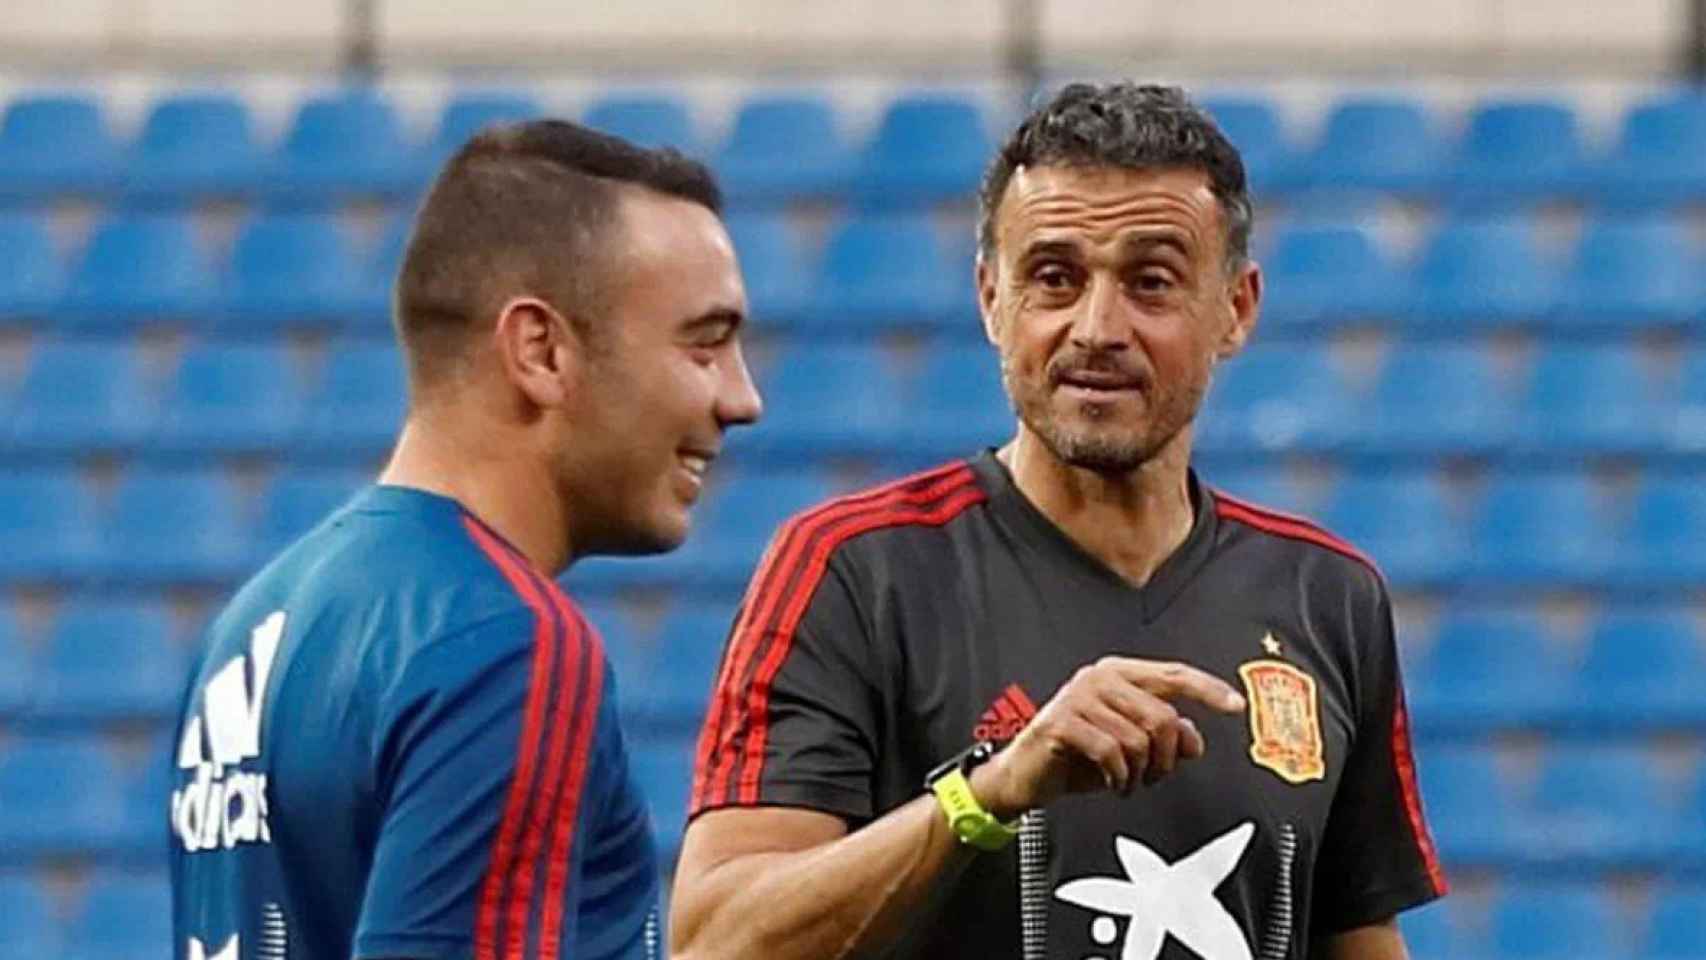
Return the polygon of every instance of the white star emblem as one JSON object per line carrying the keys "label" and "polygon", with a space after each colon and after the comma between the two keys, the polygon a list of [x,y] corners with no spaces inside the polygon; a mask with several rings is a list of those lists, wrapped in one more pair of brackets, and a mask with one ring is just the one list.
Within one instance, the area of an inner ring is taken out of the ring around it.
{"label": "white star emblem", "polygon": [[[1214,895],[1214,890],[1228,877],[1241,859],[1255,831],[1254,823],[1246,821],[1171,865],[1142,842],[1123,836],[1115,836],[1115,851],[1127,877],[1090,877],[1069,881],[1055,889],[1055,898],[1095,911],[1129,919],[1121,960],[1156,960],[1168,934],[1204,960],[1252,960],[1252,954],[1237,922]],[[1094,938],[1105,945],[1114,942],[1112,921],[1102,916],[1092,927]]]}
{"label": "white star emblem", "polygon": [[1278,657],[1281,652],[1281,646],[1271,633],[1266,633],[1260,643],[1269,656]]}

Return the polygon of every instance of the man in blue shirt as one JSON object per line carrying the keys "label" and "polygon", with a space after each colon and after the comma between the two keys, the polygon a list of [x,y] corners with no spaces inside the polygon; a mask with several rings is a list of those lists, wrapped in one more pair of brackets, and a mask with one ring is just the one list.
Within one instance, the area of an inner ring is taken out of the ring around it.
{"label": "man in blue shirt", "polygon": [[182,708],[173,767],[171,863],[177,956],[198,960],[627,958],[656,955],[657,858],[616,721],[615,688],[596,632],[551,577],[585,554],[659,552],[677,546],[726,429],[756,420],[761,409],[739,345],[746,300],[710,173],[671,151],[649,151],[562,121],[537,121],[485,130],[448,161],[419,212],[396,287],[394,317],[409,369],[409,417],[383,476],[245,584],[211,626]]}

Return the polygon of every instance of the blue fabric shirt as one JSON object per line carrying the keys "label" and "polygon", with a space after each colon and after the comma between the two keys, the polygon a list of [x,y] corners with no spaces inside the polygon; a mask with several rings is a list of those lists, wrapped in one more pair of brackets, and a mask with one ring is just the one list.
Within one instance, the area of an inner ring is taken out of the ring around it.
{"label": "blue fabric shirt", "polygon": [[617,718],[615,689],[598,635],[566,596],[494,532],[449,499],[404,487],[376,486],[363,492],[257,574],[211,624],[181,712],[171,780],[171,868],[177,955],[195,960],[343,960],[347,958],[641,958],[657,953],[658,866],[645,806],[631,778]]}

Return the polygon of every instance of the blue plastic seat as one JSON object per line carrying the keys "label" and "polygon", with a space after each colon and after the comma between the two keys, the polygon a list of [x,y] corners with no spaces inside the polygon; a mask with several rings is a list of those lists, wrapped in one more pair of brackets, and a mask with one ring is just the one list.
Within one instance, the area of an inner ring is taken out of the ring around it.
{"label": "blue plastic seat", "polygon": [[1251,191],[1259,196],[1292,186],[1282,178],[1295,166],[1277,105],[1263,96],[1216,96],[1204,100],[1201,105],[1237,149],[1242,157]]}
{"label": "blue plastic seat", "polygon": [[693,739],[678,735],[673,737],[634,740],[630,758],[634,778],[650,809],[653,832],[665,862],[672,862],[680,847],[694,772],[695,745]]}
{"label": "blue plastic seat", "polygon": [[698,577],[711,577],[730,584],[745,584],[753,576],[763,551],[784,521],[794,514],[829,499],[836,489],[828,477],[814,470],[763,473],[725,479],[702,510],[698,529],[678,559]]}
{"label": "blue plastic seat", "polygon": [[1618,331],[1689,324],[1706,309],[1706,281],[1702,281],[1703,263],[1692,251],[1693,245],[1683,224],[1669,217],[1615,219],[1601,218],[1588,223],[1565,274],[1569,281],[1560,309],[1559,322],[1569,327],[1603,327]]}
{"label": "blue plastic seat", "polygon": [[368,458],[390,447],[402,425],[407,402],[407,391],[403,357],[393,344],[351,341],[335,343],[329,348],[326,368],[319,387],[312,395],[303,444],[311,451],[351,458]]}
{"label": "blue plastic seat", "polygon": [[1525,220],[1460,220],[1441,227],[1429,241],[1411,279],[1411,307],[1407,321],[1419,328],[1450,335],[1467,328],[1529,325],[1553,315],[1562,281],[1542,258],[1532,228]]}
{"label": "blue plastic seat", "polygon": [[62,944],[53,901],[42,885],[31,879],[28,873],[0,875],[0,929],[7,933],[0,943],[0,960],[34,960],[41,957],[61,955]]}
{"label": "blue plastic seat", "polygon": [[1254,453],[1297,450],[1324,451],[1339,447],[1345,438],[1345,413],[1354,402],[1344,381],[1321,350],[1290,344],[1256,344],[1217,371],[1218,382],[1211,388],[1198,421],[1198,436],[1204,451],[1248,456]]}
{"label": "blue plastic seat", "polygon": [[90,330],[129,329],[153,320],[195,320],[203,318],[215,301],[216,284],[187,219],[160,215],[119,215],[99,225],[75,268],[64,307],[71,325]]}
{"label": "blue plastic seat", "polygon": [[1453,582],[1462,576],[1466,562],[1466,537],[1442,489],[1435,479],[1419,472],[1394,475],[1383,472],[1354,475],[1339,483],[1322,514],[1327,527],[1368,554],[1395,583],[1411,586],[1438,585]]}
{"label": "blue plastic seat", "polygon": [[301,214],[261,215],[245,225],[237,239],[222,307],[222,328],[234,333],[268,335],[286,326],[338,327],[368,307],[360,264],[346,234],[332,217]]}
{"label": "blue plastic seat", "polygon": [[1692,730],[1706,727],[1706,703],[1700,696],[1697,679],[1706,674],[1706,656],[1689,616],[1681,610],[1631,608],[1615,610],[1602,616],[1593,629],[1586,657],[1576,677],[1576,693],[1570,718],[1593,733],[1623,729],[1636,733],[1654,730]]}
{"label": "blue plastic seat", "polygon": [[1472,345],[1400,344],[1395,348],[1376,381],[1370,403],[1343,411],[1350,421],[1354,449],[1365,454],[1389,456],[1422,455],[1474,455],[1495,452],[1511,441],[1516,425],[1510,412],[1511,402],[1488,351]]}
{"label": "blue plastic seat", "polygon": [[1455,960],[1467,956],[1475,956],[1473,938],[1465,931],[1465,924],[1455,915],[1454,900],[1441,900],[1408,910],[1398,916],[1398,921],[1409,957],[1413,960]]}
{"label": "blue plastic seat", "polygon": [[1291,481],[1283,468],[1271,465],[1243,463],[1239,464],[1217,465],[1202,472],[1200,480],[1217,493],[1223,493],[1239,500],[1288,513],[1301,514],[1308,512],[1309,503],[1297,484]]}
{"label": "blue plastic seat", "polygon": [[1282,331],[1312,331],[1347,323],[1386,317],[1396,312],[1401,302],[1403,279],[1365,230],[1352,226],[1295,226],[1283,229],[1268,256],[1261,257],[1266,280],[1263,308],[1263,326]]}
{"label": "blue plastic seat", "polygon": [[513,91],[484,91],[458,94],[446,104],[441,112],[435,142],[433,161],[439,164],[482,129],[492,124],[525,121],[540,117],[544,113],[541,104],[530,94]]}
{"label": "blue plastic seat", "polygon": [[951,96],[922,94],[901,96],[888,105],[873,136],[859,153],[853,193],[862,205],[871,208],[914,209],[922,205],[945,201],[968,202],[974,197],[982,171],[994,149],[978,105],[969,100]]}
{"label": "blue plastic seat", "polygon": [[696,604],[673,609],[664,622],[656,642],[657,658],[654,671],[646,683],[650,687],[649,708],[652,723],[682,733],[692,733],[702,723],[725,645],[734,623],[734,612],[723,605]]}
{"label": "blue plastic seat", "polygon": [[[752,315],[759,329],[788,328],[800,323],[810,304],[808,285],[810,269],[800,251],[800,243],[780,216],[739,212],[727,218],[726,225],[738,256]],[[834,329],[819,327],[827,333]]]}
{"label": "blue plastic seat", "polygon": [[807,342],[780,353],[758,379],[766,404],[765,417],[754,429],[737,432],[729,437],[732,450],[751,452],[768,460],[808,460],[833,455],[854,456],[883,451],[892,440],[891,432],[903,426],[901,382],[880,350],[868,346],[828,345]]}
{"label": "blue plastic seat", "polygon": [[1448,863],[1470,866],[1505,866],[1511,864],[1515,850],[1510,838],[1517,820],[1511,793],[1491,751],[1483,747],[1424,740],[1418,744],[1417,765],[1425,814],[1440,852]]}
{"label": "blue plastic seat", "polygon": [[108,754],[93,739],[54,737],[14,739],[0,754],[0,862],[25,863],[40,859],[91,856],[111,852],[117,840],[117,826],[123,817],[117,769]]}
{"label": "blue plastic seat", "polygon": [[25,642],[19,627],[9,609],[0,606],[0,663],[11,665],[0,673],[0,723],[10,723],[16,721],[30,705],[35,695],[34,655]]}
{"label": "blue plastic seat", "polygon": [[11,101],[0,121],[0,198],[41,200],[68,193],[100,193],[112,187],[118,171],[118,149],[108,130],[98,101],[87,94],[67,93],[22,96]]}
{"label": "blue plastic seat", "polygon": [[1669,420],[1669,446],[1672,451],[1692,455],[1706,452],[1706,346],[1698,346],[1684,356],[1679,397]]}
{"label": "blue plastic seat", "polygon": [[101,562],[108,579],[143,584],[200,583],[228,583],[246,572],[247,542],[242,513],[233,485],[214,469],[138,468],[131,469],[116,488],[102,535],[107,551]]}
{"label": "blue plastic seat", "polygon": [[42,662],[43,671],[31,715],[35,722],[46,724],[92,724],[142,720],[160,722],[171,718],[187,676],[187,661],[173,641],[171,619],[159,605],[131,601],[90,599],[68,603],[52,626]]}
{"label": "blue plastic seat", "polygon": [[187,204],[199,200],[247,195],[257,188],[263,167],[263,156],[254,135],[252,119],[246,104],[236,95],[219,92],[173,94],[153,104],[139,137],[126,159],[122,185],[126,199],[133,203]]}
{"label": "blue plastic seat", "polygon": [[1524,475],[1500,475],[1492,481],[1472,523],[1472,568],[1477,581],[1492,586],[1563,586],[1596,583],[1610,565],[1606,547],[1614,535],[1587,478],[1578,474]]}
{"label": "blue plastic seat", "polygon": [[273,481],[262,495],[258,509],[258,521],[253,542],[251,566],[259,567],[314,527],[349,500],[367,484],[373,481],[367,473],[345,470],[296,468],[284,472]]}
{"label": "blue plastic seat", "polygon": [[161,450],[190,453],[260,453],[285,450],[294,436],[301,416],[301,398],[289,352],[280,345],[227,345],[205,344],[189,350],[168,389],[163,415],[153,443]]}
{"label": "blue plastic seat", "polygon": [[1674,811],[1660,800],[1664,794],[1654,761],[1637,748],[1606,744],[1570,744],[1551,748],[1541,769],[1533,798],[1522,814],[1522,829],[1526,856],[1540,865],[1588,866],[1603,869],[1654,869],[1663,865],[1674,841]]}
{"label": "blue plastic seat", "polygon": [[1656,452],[1668,445],[1669,400],[1664,396],[1657,378],[1649,375],[1633,348],[1565,343],[1552,346],[1537,358],[1520,406],[1517,446],[1526,452],[1572,457],[1601,454],[1636,454]]}
{"label": "blue plastic seat", "polygon": [[813,327],[856,338],[877,330],[907,328],[951,327],[962,323],[969,328],[975,323],[975,298],[969,287],[970,269],[960,270],[937,239],[929,219],[920,215],[861,215],[841,224],[830,237],[814,287],[815,295],[808,321]]}
{"label": "blue plastic seat", "polygon": [[897,443],[914,455],[933,462],[969,455],[982,447],[999,445],[1015,434],[1015,419],[1001,377],[999,358],[994,348],[985,343],[950,342],[934,345],[914,379],[903,419],[894,434]]}
{"label": "blue plastic seat", "polygon": [[0,260],[0,323],[20,321],[40,321],[49,319],[63,292],[66,281],[65,269],[55,251],[45,224],[33,216],[16,213],[0,213],[0,249],[6,252]]}
{"label": "blue plastic seat", "polygon": [[141,875],[111,874],[92,883],[75,918],[69,926],[69,946],[74,956],[111,958],[115,960],[159,960],[181,946],[173,941],[171,893],[165,877],[153,874]]}
{"label": "blue plastic seat", "polygon": [[0,473],[0,540],[9,546],[0,552],[0,580],[15,582],[55,582],[76,580],[89,575],[97,558],[105,552],[96,535],[96,513],[92,497],[74,470],[65,468],[12,468]]}
{"label": "blue plastic seat", "polygon": [[1433,131],[1427,107],[1417,100],[1386,97],[1352,97],[1337,101],[1329,111],[1322,135],[1312,151],[1300,162],[1298,178],[1304,186],[1319,191],[1379,192],[1384,194],[1425,195],[1437,186],[1444,151]]}
{"label": "blue plastic seat", "polygon": [[1695,474],[1686,474],[1652,477],[1634,493],[1631,517],[1624,533],[1614,546],[1615,583],[1625,589],[1675,589],[1706,582],[1706,552],[1699,549],[1706,540],[1706,489]]}
{"label": "blue plastic seat", "polygon": [[141,442],[158,406],[154,391],[144,376],[140,352],[125,343],[48,341],[35,350],[14,403],[11,428],[5,444],[15,452],[70,456],[135,449]]}
{"label": "blue plastic seat", "polygon": [[1643,939],[1641,956],[1649,960],[1706,960],[1706,889],[1698,886],[1668,886],[1656,892],[1648,926]]}
{"label": "blue plastic seat", "polygon": [[645,148],[673,147],[686,153],[696,153],[698,143],[689,107],[685,102],[670,96],[634,95],[618,95],[601,98],[588,108],[582,119],[587,126],[619,137]]}
{"label": "blue plastic seat", "polygon": [[1562,644],[1549,639],[1544,624],[1531,614],[1510,610],[1469,610],[1447,614],[1437,629],[1432,650],[1408,679],[1418,730],[1441,735],[1476,735],[1498,730],[1547,728],[1565,719],[1566,712],[1579,706],[1571,700],[1571,666]]}
{"label": "blue plastic seat", "polygon": [[1596,886],[1566,883],[1522,885],[1506,891],[1492,905],[1491,940],[1497,955],[1505,960],[1621,960],[1630,956],[1627,941],[1619,937],[1618,914],[1609,898]]}
{"label": "blue plastic seat", "polygon": [[1612,207],[1657,209],[1706,200],[1706,98],[1693,91],[1683,90],[1673,93],[1662,94],[1632,107],[1625,116],[1617,145],[1597,167],[1593,178],[1597,203]]}
{"label": "blue plastic seat", "polygon": [[1495,100],[1478,105],[1471,113],[1448,179],[1451,196],[1456,202],[1483,208],[1513,206],[1542,199],[1575,198],[1581,196],[1588,180],[1589,168],[1573,108],[1566,103],[1547,100]]}
{"label": "blue plastic seat", "polygon": [[360,273],[356,300],[357,312],[347,319],[346,330],[353,335],[387,339],[393,338],[392,309],[393,292],[398,279],[414,224],[413,211],[405,210],[389,220],[382,228],[378,242]]}
{"label": "blue plastic seat", "polygon": [[[161,835],[172,831],[171,798],[177,774],[175,761],[180,731],[168,724],[157,728],[141,755],[129,767],[121,784],[122,820],[118,828],[117,858],[126,863],[152,867],[160,863]],[[189,672],[189,663],[185,660],[179,678],[181,688]]]}
{"label": "blue plastic seat", "polygon": [[827,98],[811,95],[796,94],[756,97],[743,102],[735,117],[732,130],[714,161],[721,183],[731,201],[738,204],[772,204],[780,202],[840,197],[848,188],[853,170],[853,153],[843,142],[837,128],[834,110]]}
{"label": "blue plastic seat", "polygon": [[391,101],[373,90],[351,89],[312,97],[301,105],[278,153],[270,160],[265,193],[281,202],[322,207],[359,196],[398,197],[412,193],[424,179],[425,168],[405,136]]}

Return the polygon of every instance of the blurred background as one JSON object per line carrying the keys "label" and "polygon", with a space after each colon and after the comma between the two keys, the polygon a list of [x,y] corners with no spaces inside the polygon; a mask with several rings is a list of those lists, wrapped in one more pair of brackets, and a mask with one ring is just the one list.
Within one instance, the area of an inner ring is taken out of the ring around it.
{"label": "blurred background", "polygon": [[0,957],[169,957],[163,857],[167,730],[198,628],[236,583],[374,474],[398,424],[404,394],[386,304],[413,200],[446,153],[483,122],[552,113],[708,158],[723,177],[755,312],[754,351],[769,418],[734,441],[688,547],[663,560],[586,562],[565,581],[607,635],[637,764],[669,855],[678,847],[693,737],[731,611],[769,531],[791,510],[842,489],[999,443],[1012,427],[971,296],[972,190],[984,162],[1033,95],[1067,79],[1129,77],[1187,83],[1244,151],[1260,205],[1255,241],[1269,290],[1257,344],[1223,370],[1200,429],[1200,469],[1230,492],[1315,516],[1377,557],[1396,592],[1427,808],[1457,894],[1404,920],[1419,958],[1706,958],[1706,666],[1700,636],[1706,580],[1706,112],[1706,3],[1687,0],[1298,0],[926,0],[642,0],[608,5],[460,0],[62,0],[0,7],[0,882]]}

